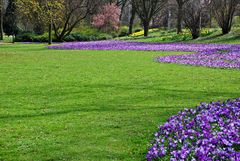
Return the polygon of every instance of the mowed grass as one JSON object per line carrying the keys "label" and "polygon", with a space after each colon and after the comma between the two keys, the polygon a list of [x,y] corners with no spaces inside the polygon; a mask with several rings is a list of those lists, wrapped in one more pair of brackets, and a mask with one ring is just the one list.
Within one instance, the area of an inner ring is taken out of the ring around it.
{"label": "mowed grass", "polygon": [[154,57],[159,56],[183,53],[169,52],[119,51],[79,51],[49,50],[43,45],[17,45],[0,45],[0,160],[4,161],[27,160],[96,160],[100,161],[111,160],[144,160],[148,145],[152,139],[158,125],[164,123],[168,117],[175,114],[182,109],[196,106],[203,101],[207,102],[240,97],[240,71],[229,69],[215,69],[173,64],[166,64],[154,62]]}

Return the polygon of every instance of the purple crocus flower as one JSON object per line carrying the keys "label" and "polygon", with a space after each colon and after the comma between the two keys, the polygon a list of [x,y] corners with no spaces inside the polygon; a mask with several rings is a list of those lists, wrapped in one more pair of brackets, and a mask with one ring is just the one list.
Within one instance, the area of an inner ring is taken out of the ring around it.
{"label": "purple crocus flower", "polygon": [[[209,104],[202,103],[194,109],[187,109],[178,113],[178,115],[170,117],[167,122],[159,127],[152,145],[149,149],[146,157],[148,161],[151,161],[157,159],[164,159],[165,156],[170,157],[170,160],[174,161],[183,160],[191,160],[208,161],[212,160],[227,161],[240,161],[240,151],[239,153],[240,143],[240,98],[233,100],[229,100],[225,102],[213,102]],[[157,141],[163,139],[166,141],[164,143]]]}
{"label": "purple crocus flower", "polygon": [[47,48],[54,49],[58,49],[81,50],[130,50],[153,51],[180,51],[193,52],[196,54],[185,54],[181,55],[165,56],[156,58],[156,62],[171,63],[182,64],[189,65],[211,67],[218,68],[235,68],[240,69],[240,45],[220,44],[198,44],[176,43],[151,43],[137,42],[115,41],[102,41],[82,42],[78,42],[64,43],[57,45],[50,46]]}

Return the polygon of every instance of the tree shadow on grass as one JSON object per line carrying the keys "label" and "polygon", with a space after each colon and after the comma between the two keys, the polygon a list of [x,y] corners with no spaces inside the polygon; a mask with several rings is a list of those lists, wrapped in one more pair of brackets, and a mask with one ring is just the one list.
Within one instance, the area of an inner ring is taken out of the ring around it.
{"label": "tree shadow on grass", "polygon": [[224,36],[222,34],[219,34],[215,35],[206,37],[202,37],[201,40],[210,40],[218,38]]}
{"label": "tree shadow on grass", "polygon": [[[98,113],[111,112],[115,112],[117,113],[122,112],[139,111],[144,110],[159,109],[174,109],[178,107],[174,106],[162,106],[164,107],[157,106],[159,107],[153,106],[148,106],[140,109],[136,109],[132,108],[133,109],[125,108],[126,109],[122,108],[117,109],[111,108],[92,108],[92,106],[87,105],[91,108],[80,108],[78,107],[74,108],[66,106],[66,108],[71,108],[67,110],[62,110],[49,112],[45,113],[24,114],[18,115],[12,115],[0,116],[0,120],[7,119],[20,119],[27,118],[42,117],[55,116],[67,114],[72,113],[77,113],[81,112],[86,113],[93,113],[97,112]],[[110,107],[115,107],[111,105]]]}
{"label": "tree shadow on grass", "polygon": [[[104,99],[97,99],[92,103],[85,103],[85,104],[77,102],[75,104],[67,105],[61,105],[61,110],[58,110],[57,104],[51,107],[49,112],[44,112],[27,114],[17,114],[0,116],[0,120],[7,119],[19,119],[37,117],[49,117],[67,114],[72,113],[77,113],[81,112],[86,113],[96,112],[100,113],[105,112],[138,112],[140,111],[155,110],[170,109],[179,109],[187,108],[182,106],[183,103],[202,101],[206,100],[215,101],[220,101],[213,99],[220,98],[234,98],[239,96],[240,92],[231,92],[209,91],[186,90],[176,89],[168,89],[157,86],[118,85],[117,85],[103,84],[89,84],[77,89],[77,91],[69,91],[65,90],[59,91],[52,91],[50,96],[52,100],[59,100],[59,96],[64,97],[65,95],[65,100],[72,99],[72,95],[75,94],[74,99],[81,98],[82,95],[88,95],[95,94],[102,91]],[[26,93],[22,92],[14,93],[13,92],[3,93],[2,95],[10,97],[13,95],[18,96],[24,95],[25,97],[32,96],[32,95],[37,98],[41,97],[44,94],[36,91],[32,93]],[[107,97],[113,95],[115,96],[110,99]],[[141,94],[140,91],[144,91],[146,93]],[[49,87],[44,87],[43,89],[49,89]],[[39,112],[39,108],[35,111]],[[117,92],[113,94],[112,91]],[[148,101],[152,102],[150,105]],[[130,94],[126,94],[127,91]],[[123,96],[122,93],[126,93]]]}
{"label": "tree shadow on grass", "polygon": [[240,36],[240,35],[232,35],[234,36],[228,35],[219,34],[215,35],[206,37],[202,37],[196,40],[199,40],[201,42],[202,40],[204,44],[204,42],[207,43],[207,42],[214,43],[221,43],[225,44],[226,42],[230,42],[235,40],[239,40]]}

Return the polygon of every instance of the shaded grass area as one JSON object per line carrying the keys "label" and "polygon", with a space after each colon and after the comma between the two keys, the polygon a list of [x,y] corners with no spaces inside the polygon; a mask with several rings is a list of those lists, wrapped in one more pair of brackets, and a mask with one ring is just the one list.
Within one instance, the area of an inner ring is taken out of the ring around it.
{"label": "shaded grass area", "polygon": [[239,97],[240,93],[240,70],[202,68],[182,65],[157,63],[153,60],[156,56],[176,54],[183,54],[175,52],[115,51],[80,51],[48,50],[42,45],[28,45],[16,44],[14,45],[0,45],[0,52],[0,160],[120,160],[144,160],[148,145],[157,129],[157,125],[166,121],[166,119],[180,110],[187,107],[194,107],[202,101],[207,102]]}
{"label": "shaded grass area", "polygon": [[184,29],[182,34],[178,35],[175,30],[166,30],[162,29],[151,31],[150,32],[149,37],[139,36],[133,36],[118,38],[121,40],[133,41],[146,42],[153,42],[168,43],[177,42],[196,43],[220,43],[225,44],[223,43],[234,44],[239,44],[240,42],[240,29],[238,28],[233,28],[231,33],[230,33],[226,35],[221,35],[221,30],[217,28],[210,29],[206,28],[202,30],[201,37],[195,40],[192,40],[191,34],[188,30]]}
{"label": "shaded grass area", "polygon": [[212,43],[229,44],[240,44],[240,33],[234,31],[226,35],[222,35],[219,33],[214,34],[206,37],[200,37],[199,39],[191,41],[189,42],[198,43]]}

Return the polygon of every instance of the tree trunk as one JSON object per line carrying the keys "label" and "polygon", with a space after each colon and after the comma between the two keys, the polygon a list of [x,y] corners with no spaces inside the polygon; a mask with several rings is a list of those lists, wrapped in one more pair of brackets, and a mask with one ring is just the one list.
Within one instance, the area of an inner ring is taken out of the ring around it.
{"label": "tree trunk", "polygon": [[182,33],[182,25],[183,13],[183,9],[182,5],[179,5],[178,9],[177,22],[177,32],[178,34]]}
{"label": "tree trunk", "polygon": [[68,29],[60,32],[61,33],[57,33],[57,30],[54,29],[55,33],[56,40],[59,42],[63,42],[66,37],[69,36],[74,28],[75,27],[72,27]]}
{"label": "tree trunk", "polygon": [[125,8],[125,4],[122,4],[121,10],[119,18],[120,23],[121,22],[123,14],[124,8]]}
{"label": "tree trunk", "polygon": [[48,43],[50,46],[52,43],[52,19],[51,22],[49,24],[49,34],[48,32],[49,36]]}
{"label": "tree trunk", "polygon": [[200,34],[200,30],[195,30],[193,31],[192,32],[192,38],[195,39],[199,38]]}
{"label": "tree trunk", "polygon": [[199,26],[200,32],[202,29],[202,17],[200,12],[200,14]]}
{"label": "tree trunk", "polygon": [[[75,23],[70,26],[69,26],[61,30],[59,28],[58,29],[54,23],[52,24],[55,35],[56,40],[60,42],[64,41],[64,38],[70,35],[72,31],[78,23],[79,22],[75,22]],[[67,24],[65,25],[67,26]]]}
{"label": "tree trunk", "polygon": [[147,37],[149,32],[149,22],[145,22],[143,23],[144,29],[144,37]]}
{"label": "tree trunk", "polygon": [[172,29],[171,28],[171,22],[172,14],[170,9],[168,9],[168,17],[167,21],[168,25],[168,30]]}
{"label": "tree trunk", "polygon": [[209,28],[212,28],[212,10],[210,10],[209,19]]}
{"label": "tree trunk", "polygon": [[14,44],[15,43],[15,39],[16,35],[14,33],[12,36],[12,43]]}
{"label": "tree trunk", "polygon": [[230,28],[229,25],[224,25],[222,28],[222,34],[224,35],[228,34],[231,30],[231,26]]}
{"label": "tree trunk", "polygon": [[3,6],[3,0],[0,0],[0,40],[3,40],[3,8],[4,4]]}
{"label": "tree trunk", "polygon": [[222,34],[225,35],[229,33],[230,31],[226,28],[222,28]]}
{"label": "tree trunk", "polygon": [[133,27],[136,14],[136,9],[135,11],[134,7],[132,7],[131,14],[131,16],[129,24],[129,35],[133,33]]}

